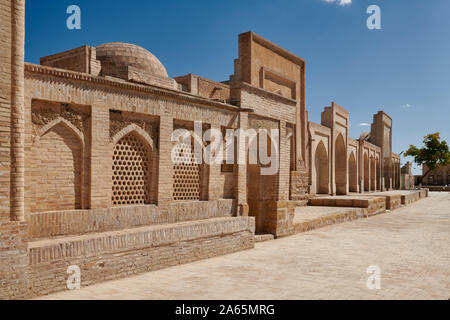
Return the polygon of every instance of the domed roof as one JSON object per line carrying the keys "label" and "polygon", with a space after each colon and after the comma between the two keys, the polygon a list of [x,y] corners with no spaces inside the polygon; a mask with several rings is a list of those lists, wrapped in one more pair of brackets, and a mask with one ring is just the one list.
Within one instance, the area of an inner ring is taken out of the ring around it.
{"label": "domed roof", "polygon": [[118,68],[131,66],[154,75],[166,78],[168,78],[167,71],[163,65],[152,53],[141,47],[136,45],[116,42],[117,43],[107,43],[96,47],[96,51],[97,59],[104,63],[116,66]]}

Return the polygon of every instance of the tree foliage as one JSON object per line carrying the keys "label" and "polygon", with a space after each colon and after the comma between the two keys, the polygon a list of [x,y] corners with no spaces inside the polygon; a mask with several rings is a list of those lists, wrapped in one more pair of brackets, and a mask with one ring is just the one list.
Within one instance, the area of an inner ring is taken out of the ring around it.
{"label": "tree foliage", "polygon": [[414,162],[420,165],[424,164],[429,168],[428,172],[424,174],[422,178],[426,176],[429,172],[435,170],[439,164],[440,165],[445,166],[450,164],[450,154],[449,147],[446,141],[442,140],[442,142],[439,131],[438,133],[430,134],[424,137],[423,144],[424,142],[424,147],[418,149],[415,145],[410,145],[410,148],[405,152],[404,156],[410,156],[414,157]]}

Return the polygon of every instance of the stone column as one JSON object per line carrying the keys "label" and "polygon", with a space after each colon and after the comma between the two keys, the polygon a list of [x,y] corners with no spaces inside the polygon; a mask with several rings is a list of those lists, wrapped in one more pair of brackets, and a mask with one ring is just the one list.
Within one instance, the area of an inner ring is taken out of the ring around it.
{"label": "stone column", "polygon": [[25,37],[24,33],[25,25],[25,2],[21,0],[12,1],[13,6],[12,11],[12,63],[11,86],[12,93],[11,100],[11,219],[17,221],[21,221],[25,219],[24,210],[24,188],[25,184],[24,169],[25,164],[24,159],[24,145],[25,141],[24,124],[24,45]]}
{"label": "stone column", "polygon": [[[237,139],[237,148],[236,146],[237,154],[237,162],[235,165],[235,199],[237,203],[237,216],[248,216],[249,211],[249,207],[247,201],[247,170],[248,142],[244,140],[242,144],[239,139]],[[239,129],[244,130],[248,129],[248,112],[239,112]]]}
{"label": "stone column", "polygon": [[173,145],[171,139],[173,131],[173,116],[163,115],[160,117],[159,138],[159,151],[158,174],[158,189],[157,200],[158,206],[163,206],[172,201],[173,197],[173,163],[171,158],[171,154]]}

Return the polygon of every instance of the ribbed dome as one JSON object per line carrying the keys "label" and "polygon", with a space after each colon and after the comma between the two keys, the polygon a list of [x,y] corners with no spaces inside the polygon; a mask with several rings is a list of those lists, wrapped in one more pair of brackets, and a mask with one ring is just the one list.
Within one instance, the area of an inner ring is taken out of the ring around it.
{"label": "ribbed dome", "polygon": [[141,47],[136,45],[125,43],[120,43],[111,43],[103,44],[97,47],[96,48],[97,59],[100,60],[103,64],[111,66],[112,65],[119,69],[130,66],[157,76],[168,78],[167,72],[165,68],[159,60],[152,53]]}

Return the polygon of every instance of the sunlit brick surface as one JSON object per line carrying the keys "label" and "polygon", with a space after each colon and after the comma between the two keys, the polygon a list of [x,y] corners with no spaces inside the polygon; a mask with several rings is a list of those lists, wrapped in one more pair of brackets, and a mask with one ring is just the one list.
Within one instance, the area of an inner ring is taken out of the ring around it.
{"label": "sunlit brick surface", "polygon": [[150,175],[148,166],[149,160],[148,154],[149,152],[140,139],[133,134],[129,134],[118,141],[114,148],[113,163],[113,190],[112,201],[113,205],[120,205],[143,204],[148,203],[149,175]]}

